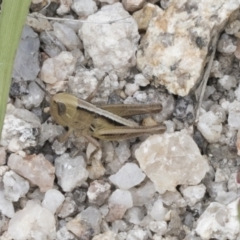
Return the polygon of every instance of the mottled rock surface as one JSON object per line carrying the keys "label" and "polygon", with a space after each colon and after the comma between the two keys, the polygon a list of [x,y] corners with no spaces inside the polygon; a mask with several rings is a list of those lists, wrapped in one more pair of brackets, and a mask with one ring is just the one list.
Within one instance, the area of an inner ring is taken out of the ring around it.
{"label": "mottled rock surface", "polygon": [[[234,0],[121,0],[52,0],[31,0],[29,19],[25,23],[33,28],[24,27],[11,86],[0,148],[0,240],[179,240],[240,239],[239,221],[240,161],[240,0]],[[64,91],[83,100],[94,95],[91,103],[101,108],[105,108],[145,127],[163,123],[167,128],[164,134],[125,139],[129,134],[130,128],[121,126],[112,119],[107,122],[126,130],[126,134],[115,131],[117,142],[89,138],[95,130],[95,123],[100,122],[103,127],[100,131],[106,138],[111,137],[105,130],[105,119],[88,108],[79,112],[83,105],[76,107],[66,97],[61,104],[56,98],[50,103],[51,95]],[[201,78],[212,53],[214,53],[210,74],[202,93],[199,86]],[[55,104],[58,118],[72,117],[62,126],[57,124],[49,112],[49,104]],[[144,106],[146,114],[128,116],[135,112],[124,113],[129,104]],[[58,138],[72,128],[72,123],[81,131],[75,131],[63,142]],[[145,104],[161,104],[163,110],[152,113]],[[211,42],[220,29],[219,36],[213,48]],[[93,119],[86,119],[86,112],[92,112]],[[203,96],[202,104],[198,107],[199,95]],[[87,134],[81,129],[87,124]],[[108,106],[119,103],[118,107]]]}
{"label": "mottled rock surface", "polygon": [[197,125],[198,130],[199,130],[209,143],[219,142],[217,141],[220,139],[222,131],[222,126],[221,119],[215,114],[211,111],[204,113],[199,117],[199,121]]}
{"label": "mottled rock surface", "polygon": [[56,175],[58,179],[58,183],[62,188],[64,192],[67,192],[73,190],[76,186],[81,186],[83,182],[87,179],[88,175],[88,172],[85,167],[85,163],[83,157],[79,156],[72,158],[69,156],[70,155],[66,153],[61,156],[57,158],[56,159],[55,161]]}
{"label": "mottled rock surface", "polygon": [[[127,190],[139,184],[144,180],[145,176],[145,175],[138,166],[134,163],[126,163],[117,173],[109,177],[109,179],[112,183],[118,187],[118,188]],[[131,174],[134,172],[134,175]]]}
{"label": "mottled rock surface", "polygon": [[16,202],[18,201],[20,197],[24,197],[29,190],[30,186],[29,187],[29,182],[14,172],[13,171],[9,171],[5,173],[3,178],[4,188],[4,192],[5,198],[11,201],[12,202]]}
{"label": "mottled rock surface", "polygon": [[65,198],[63,194],[59,191],[55,189],[49,189],[45,194],[44,198],[42,202],[42,206],[44,207],[54,214],[62,204],[64,202]]}
{"label": "mottled rock surface", "polygon": [[14,239],[19,240],[34,239],[38,240],[47,239],[52,240],[56,239],[55,220],[54,215],[48,210],[42,207],[34,201],[28,201],[26,207],[22,210],[18,211],[10,221],[9,226],[8,232],[10,236]]}
{"label": "mottled rock surface", "polygon": [[[79,34],[83,42],[85,50],[93,60],[94,67],[100,68],[104,71],[110,72],[114,72],[120,77],[118,78],[123,78],[129,75],[129,69],[136,64],[136,60],[135,53],[137,49],[137,44],[139,39],[139,35],[137,29],[137,25],[128,12],[124,10],[123,6],[119,2],[111,5],[107,5],[101,8],[101,10],[94,14],[88,17],[87,21],[99,22],[103,22],[114,21],[117,19],[123,19],[115,23],[99,25],[94,24],[90,25],[88,23],[84,23],[82,28],[80,29]],[[128,20],[128,24],[124,23]]]}
{"label": "mottled rock surface", "polygon": [[239,222],[237,218],[237,206],[238,200],[234,202],[233,202],[226,206],[222,204],[215,202],[211,203],[200,217],[197,222],[197,226],[196,231],[200,236],[203,240],[208,239],[214,238],[219,239],[228,239],[233,240],[237,238],[239,231]]}
{"label": "mottled rock surface", "polygon": [[1,214],[2,214],[7,217],[10,218],[12,218],[15,212],[14,209],[13,203],[7,199],[6,198],[4,193],[4,189],[3,184],[0,184],[0,210]]}
{"label": "mottled rock surface", "polygon": [[123,215],[125,214],[126,210],[132,207],[133,205],[132,197],[130,192],[127,190],[122,190],[118,189],[114,191],[109,198],[108,203],[109,201],[109,212],[106,218],[107,221],[112,222],[119,219],[122,219]]}
{"label": "mottled rock surface", "polygon": [[1,140],[1,145],[7,147],[9,151],[13,152],[17,152],[24,149],[28,147],[37,146],[37,139],[38,131],[40,127],[40,121],[36,115],[29,111],[25,109],[20,109],[16,108],[11,104],[7,104],[7,112],[5,117]]}
{"label": "mottled rock surface", "polygon": [[109,196],[110,194],[110,189],[111,185],[109,183],[105,182],[102,180],[96,180],[92,182],[91,183],[88,189],[87,195],[90,203],[92,203],[100,206],[101,205],[104,203]]}
{"label": "mottled rock surface", "polygon": [[213,34],[217,34],[213,31],[213,28],[222,29],[228,18],[239,6],[239,1],[233,0],[227,2],[223,0],[219,1],[214,4],[210,1],[206,0],[197,1],[193,0],[189,1],[185,0],[178,1],[176,0],[167,8],[163,14],[154,18],[149,25],[146,35],[142,38],[137,55],[137,66],[147,78],[154,76],[156,85],[162,84],[172,93],[182,96],[186,96],[198,80],[205,65],[208,52],[208,48]]}
{"label": "mottled rock surface", "polygon": [[163,12],[161,8],[156,5],[150,3],[146,3],[142,9],[133,13],[133,17],[136,21],[138,25],[138,29],[141,30],[147,30],[149,24],[153,17],[155,17],[161,15]]}
{"label": "mottled rock surface", "polygon": [[45,159],[45,158],[42,154],[36,155],[31,155],[24,157],[24,158],[16,154],[11,154],[8,161],[8,165],[10,169],[17,173],[21,176],[29,180],[31,184],[37,185],[40,189],[41,191],[45,192],[53,187],[53,183],[55,176],[55,169],[49,161]]}
{"label": "mottled rock surface", "polygon": [[138,10],[143,6],[146,1],[147,0],[123,0],[122,3],[125,9],[128,11],[132,12]]}
{"label": "mottled rock surface", "polygon": [[73,0],[72,9],[79,17],[86,17],[93,14],[97,9],[96,2],[93,0]]}
{"label": "mottled rock surface", "polygon": [[198,184],[202,180],[209,168],[207,160],[201,155],[198,148],[196,144],[190,136],[183,132],[176,132],[171,134],[155,135],[151,136],[144,142],[141,145],[135,152],[136,157],[142,169],[146,174],[154,183],[157,190],[161,193],[163,193],[167,190],[172,191],[176,191],[175,187],[182,184],[193,185]]}
{"label": "mottled rock surface", "polygon": [[54,32],[56,37],[62,42],[69,51],[73,50],[77,48],[81,48],[81,44],[80,40],[75,32],[69,27],[63,24],[56,22],[53,25]]}
{"label": "mottled rock surface", "polygon": [[68,76],[72,75],[72,74],[75,69],[75,67],[76,61],[71,52],[61,52],[60,54],[55,57],[51,58],[48,58],[48,59],[44,61],[40,74],[40,79],[49,84],[48,86],[48,90],[49,90],[53,93],[55,93],[61,89],[62,91],[62,85],[64,85],[66,80]]}
{"label": "mottled rock surface", "polygon": [[0,147],[0,166],[5,164],[6,162],[6,151],[5,147]]}

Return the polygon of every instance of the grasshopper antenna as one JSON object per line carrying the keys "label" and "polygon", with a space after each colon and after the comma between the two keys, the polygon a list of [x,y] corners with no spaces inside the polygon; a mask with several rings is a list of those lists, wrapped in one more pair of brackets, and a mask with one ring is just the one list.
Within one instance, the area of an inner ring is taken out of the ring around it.
{"label": "grasshopper antenna", "polygon": [[104,75],[102,78],[98,83],[95,89],[85,100],[85,101],[90,102],[91,102],[92,98],[93,99],[97,92],[100,86],[103,82],[105,78],[108,74],[106,71]]}
{"label": "grasshopper antenna", "polygon": [[52,98],[52,95],[44,88],[36,81],[35,82],[41,90],[45,92],[48,97]]}

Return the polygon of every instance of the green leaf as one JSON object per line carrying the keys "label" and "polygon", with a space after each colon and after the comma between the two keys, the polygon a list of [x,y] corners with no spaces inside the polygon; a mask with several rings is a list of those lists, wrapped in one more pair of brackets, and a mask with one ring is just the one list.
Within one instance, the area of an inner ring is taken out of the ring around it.
{"label": "green leaf", "polygon": [[19,42],[24,24],[27,16],[31,0],[3,0],[1,7],[0,22],[0,137],[2,131],[3,123],[5,115],[6,107],[7,102],[11,83],[12,70],[14,65],[14,61]]}

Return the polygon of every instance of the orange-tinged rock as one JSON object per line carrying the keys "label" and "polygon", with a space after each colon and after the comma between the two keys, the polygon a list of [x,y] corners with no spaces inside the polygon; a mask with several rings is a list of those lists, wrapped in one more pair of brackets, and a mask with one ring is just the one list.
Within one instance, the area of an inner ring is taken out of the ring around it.
{"label": "orange-tinged rock", "polygon": [[8,160],[8,164],[9,168],[21,176],[25,178],[31,182],[29,183],[31,183],[38,186],[39,187],[41,192],[45,192],[50,189],[52,189],[54,181],[55,175],[55,168],[42,154],[36,155],[35,154],[26,156],[27,157],[22,157],[16,154],[11,154]]}

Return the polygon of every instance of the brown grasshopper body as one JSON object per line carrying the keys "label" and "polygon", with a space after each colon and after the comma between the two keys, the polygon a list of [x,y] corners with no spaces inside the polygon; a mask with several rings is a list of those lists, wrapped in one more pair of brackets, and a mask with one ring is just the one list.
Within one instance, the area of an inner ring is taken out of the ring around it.
{"label": "brown grasshopper body", "polygon": [[50,111],[52,118],[59,124],[65,127],[68,127],[68,132],[60,138],[61,142],[65,141],[70,134],[75,131],[80,135],[87,137],[90,141],[92,137],[105,140],[120,140],[134,138],[146,134],[150,134],[163,133],[166,129],[164,125],[148,126],[150,127],[140,126],[137,123],[124,118],[125,117],[129,117],[134,115],[152,113],[160,112],[162,108],[161,104],[137,105],[124,105],[124,104],[96,106],[85,100],[80,99],[68,93],[58,93],[51,98]]}

